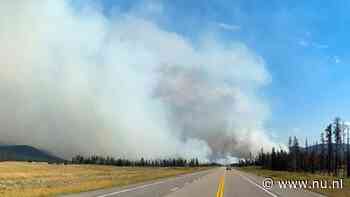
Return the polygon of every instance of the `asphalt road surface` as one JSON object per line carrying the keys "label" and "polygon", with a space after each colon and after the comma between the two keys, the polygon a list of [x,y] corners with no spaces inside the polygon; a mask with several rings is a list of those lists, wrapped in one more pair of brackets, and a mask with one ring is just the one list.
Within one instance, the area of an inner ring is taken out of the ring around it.
{"label": "asphalt road surface", "polygon": [[322,197],[322,195],[308,191],[299,189],[281,189],[275,186],[268,190],[263,188],[261,185],[263,178],[236,170],[227,171],[223,168],[219,168],[210,170],[161,180],[157,181],[144,183],[121,188],[114,188],[76,194],[65,196],[66,197],[256,197],[318,197]]}

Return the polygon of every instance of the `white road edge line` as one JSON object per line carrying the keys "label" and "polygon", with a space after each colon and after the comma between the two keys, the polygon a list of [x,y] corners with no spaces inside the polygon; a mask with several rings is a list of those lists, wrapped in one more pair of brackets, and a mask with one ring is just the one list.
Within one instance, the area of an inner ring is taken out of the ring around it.
{"label": "white road edge line", "polygon": [[268,194],[273,197],[278,197],[277,195],[264,188],[250,179],[242,175],[237,173],[237,174],[247,181],[251,183],[264,191]]}
{"label": "white road edge line", "polygon": [[179,188],[177,187],[172,188],[170,191],[173,192],[177,191]]}
{"label": "white road edge line", "polygon": [[[237,173],[240,176],[250,182],[262,189],[272,196],[274,197],[278,197],[277,195],[273,193],[268,190],[267,190],[258,184],[246,177],[242,175]],[[310,194],[317,197],[325,197],[327,196],[317,193],[307,190],[303,190],[306,192],[309,194]],[[275,191],[275,193],[276,193],[281,196],[282,194],[279,193]]]}
{"label": "white road edge line", "polygon": [[191,174],[181,176],[173,178],[174,179],[164,180],[166,181],[161,181],[149,184],[139,186],[132,188],[122,190],[114,192],[101,195],[95,197],[106,197],[123,193],[137,190],[145,188],[152,186],[161,184],[178,179],[187,177],[188,176],[193,176],[199,174],[207,172],[205,171],[201,171],[203,172],[199,172]]}
{"label": "white road edge line", "polygon": [[115,195],[122,193],[133,191],[140,189],[146,188],[147,187],[156,185],[161,184],[167,182],[165,181],[159,181],[161,182],[157,182],[150,184],[148,184],[132,188],[128,189],[126,189],[114,192],[101,195],[97,196],[98,197],[105,197]]}

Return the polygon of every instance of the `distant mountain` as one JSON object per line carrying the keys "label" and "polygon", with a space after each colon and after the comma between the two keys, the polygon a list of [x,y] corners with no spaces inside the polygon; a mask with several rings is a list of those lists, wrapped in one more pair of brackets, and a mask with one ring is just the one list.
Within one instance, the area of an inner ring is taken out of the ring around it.
{"label": "distant mountain", "polygon": [[[301,150],[304,151],[308,151],[309,153],[313,151],[315,151],[317,153],[321,153],[322,148],[322,144],[316,144],[318,145],[313,145],[306,148],[305,147],[301,147]],[[347,152],[347,144],[341,144],[338,146],[338,150],[341,155],[342,155],[342,154]],[[334,143],[332,143],[332,148],[334,153],[336,149],[336,144]],[[327,153],[328,149],[328,145],[326,143],[324,146],[325,153]],[[350,144],[349,146],[349,151],[350,149]]]}
{"label": "distant mountain", "polygon": [[37,148],[31,146],[23,145],[0,145],[0,161],[31,161],[52,162],[60,162],[64,161],[63,159],[53,155],[45,151],[37,149]]}
{"label": "distant mountain", "polygon": [[[307,149],[311,151],[313,149],[321,149],[322,145],[323,144],[318,144],[316,145],[312,145],[307,148]],[[342,148],[346,149],[347,145],[348,144],[341,144],[340,143],[339,148],[343,149]],[[328,145],[329,144],[324,144],[324,146],[327,150]],[[332,143],[332,146],[334,147],[337,145],[334,143]],[[302,149],[305,149],[305,147],[302,147]]]}

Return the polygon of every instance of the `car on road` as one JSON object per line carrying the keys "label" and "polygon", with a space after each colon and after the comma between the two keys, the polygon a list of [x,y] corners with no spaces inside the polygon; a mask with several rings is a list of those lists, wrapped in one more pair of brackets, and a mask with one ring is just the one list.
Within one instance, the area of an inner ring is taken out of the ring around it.
{"label": "car on road", "polygon": [[227,171],[231,171],[232,169],[232,167],[231,166],[227,166],[226,169]]}

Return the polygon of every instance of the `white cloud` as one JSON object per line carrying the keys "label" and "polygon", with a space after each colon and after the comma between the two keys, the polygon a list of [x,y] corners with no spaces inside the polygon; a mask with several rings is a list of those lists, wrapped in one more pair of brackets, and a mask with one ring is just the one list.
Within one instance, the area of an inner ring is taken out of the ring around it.
{"label": "white cloud", "polygon": [[298,44],[303,47],[308,47],[309,46],[309,42],[308,42],[305,40],[299,40]]}
{"label": "white cloud", "polygon": [[[311,38],[307,38],[309,39],[301,39],[298,41],[298,45],[302,46],[303,47],[317,48],[320,49],[327,49],[329,46],[326,44],[319,43],[317,42],[313,42]],[[310,37],[309,35],[308,37]]]}
{"label": "white cloud", "polygon": [[224,30],[231,31],[238,31],[242,28],[238,25],[234,25],[223,23],[218,23],[218,26]]}
{"label": "white cloud", "polygon": [[317,48],[322,49],[327,49],[329,46],[325,44],[317,43],[312,44]]}
{"label": "white cloud", "polygon": [[334,57],[334,61],[336,64],[341,63],[341,58],[340,60],[339,56],[334,56],[333,59]]}

